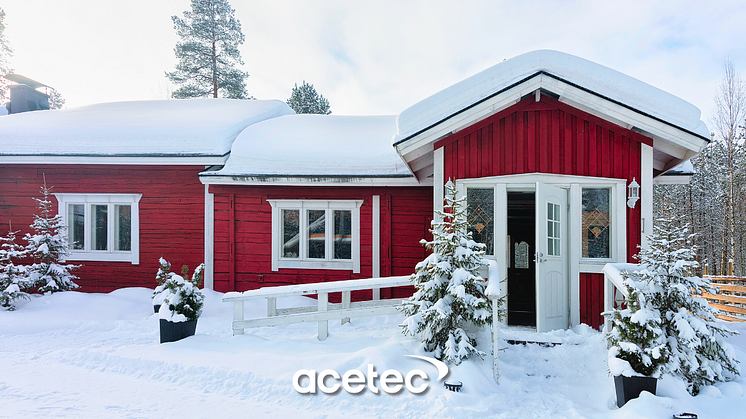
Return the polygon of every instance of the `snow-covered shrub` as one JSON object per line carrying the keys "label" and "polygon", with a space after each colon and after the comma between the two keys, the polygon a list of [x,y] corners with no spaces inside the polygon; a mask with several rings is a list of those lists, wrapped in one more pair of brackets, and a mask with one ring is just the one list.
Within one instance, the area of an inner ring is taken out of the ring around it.
{"label": "snow-covered shrub", "polygon": [[631,279],[626,271],[622,271],[623,282],[629,294],[625,309],[616,309],[603,314],[611,318],[612,328],[606,337],[610,345],[608,356],[608,364],[612,375],[641,376],[659,378],[668,359],[666,342],[661,327],[661,318],[658,310],[650,306],[648,293],[652,292],[648,283],[642,282],[638,283]]}
{"label": "snow-covered shrub", "polygon": [[436,358],[456,365],[473,354],[483,358],[485,354],[476,348],[476,340],[464,330],[470,325],[480,327],[493,322],[491,300],[485,296],[486,281],[479,275],[479,269],[487,263],[483,258],[486,246],[472,240],[467,224],[465,198],[456,198],[455,186],[449,181],[445,186],[444,211],[437,213],[443,221],[432,221],[433,241],[420,241],[433,253],[417,265],[411,279],[417,290],[414,295],[403,303],[402,311],[408,316],[402,325],[402,333],[418,337],[424,344],[425,350],[432,352]]}
{"label": "snow-covered shrub", "polygon": [[693,235],[689,234],[688,228],[676,228],[672,219],[662,217],[656,220],[653,234],[648,237],[649,246],[642,249],[637,257],[644,268],[636,272],[629,272],[629,279],[645,287],[645,305],[659,312],[662,336],[665,340],[668,360],[663,370],[688,382],[688,391],[695,396],[701,387],[728,380],[740,373],[733,348],[724,338],[737,334],[715,320],[718,310],[709,305],[701,296],[703,292],[716,293],[715,288],[701,278],[693,275],[698,264],[695,259],[696,250],[692,244]]}
{"label": "snow-covered shrub", "polygon": [[56,292],[74,289],[79,287],[74,281],[77,277],[71,272],[80,265],[64,264],[64,260],[69,254],[69,244],[66,227],[63,223],[61,215],[57,214],[51,201],[50,191],[45,180],[41,189],[42,199],[34,198],[42,215],[34,215],[34,221],[30,227],[34,230],[34,234],[27,233],[24,237],[28,244],[25,248],[26,255],[33,258],[35,262],[28,267],[27,273],[33,287],[38,287],[38,292]]}
{"label": "snow-covered shrub", "polygon": [[0,306],[10,310],[14,310],[14,302],[22,298],[29,298],[28,294],[22,290],[29,288],[31,285],[26,272],[26,267],[23,265],[15,265],[13,260],[22,259],[25,255],[25,251],[22,246],[16,244],[16,232],[10,231],[7,235],[0,238],[1,245],[0,246]]}
{"label": "snow-covered shrub", "polygon": [[167,280],[173,273],[170,272],[171,264],[161,257],[159,260],[159,268],[155,278],[158,285],[157,285],[155,289],[152,297],[154,306],[160,306],[163,302],[167,295],[167,290],[164,284]]}
{"label": "snow-covered shrub", "polygon": [[172,265],[163,258],[159,258],[160,266],[156,278],[159,283],[153,294],[153,305],[160,305],[159,317],[174,322],[181,322],[191,320],[197,320],[201,313],[204,297],[199,288],[202,284],[204,269],[204,264],[200,264],[193,273],[191,280],[185,278],[189,268],[183,264],[181,276],[169,271]]}
{"label": "snow-covered shrub", "polygon": [[201,314],[204,301],[204,296],[196,285],[180,276],[172,273],[163,285],[167,291],[165,293],[166,295],[159,311],[159,318],[174,322],[196,321]]}

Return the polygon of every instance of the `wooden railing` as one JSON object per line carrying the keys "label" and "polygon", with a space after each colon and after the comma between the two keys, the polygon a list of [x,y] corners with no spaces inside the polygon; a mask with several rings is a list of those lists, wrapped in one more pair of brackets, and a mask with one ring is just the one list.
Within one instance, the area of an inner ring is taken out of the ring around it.
{"label": "wooden railing", "polygon": [[719,289],[716,295],[704,293],[703,297],[708,300],[709,304],[722,312],[718,317],[724,320],[746,322],[746,278],[729,276],[712,276],[707,278],[712,285]]}
{"label": "wooden railing", "polygon": [[[243,334],[246,328],[269,326],[306,322],[318,322],[318,340],[325,340],[328,335],[328,320],[341,319],[343,324],[349,322],[349,318],[396,314],[403,299],[392,299],[351,302],[351,291],[398,287],[413,285],[408,276],[376,278],[268,287],[242,292],[231,292],[224,294],[222,302],[233,302],[233,320],[232,327],[234,335]],[[317,306],[277,309],[276,300],[282,297],[310,295],[317,295]],[[244,300],[267,299],[267,316],[262,318],[244,319]],[[341,303],[328,303],[329,293],[341,293]]]}

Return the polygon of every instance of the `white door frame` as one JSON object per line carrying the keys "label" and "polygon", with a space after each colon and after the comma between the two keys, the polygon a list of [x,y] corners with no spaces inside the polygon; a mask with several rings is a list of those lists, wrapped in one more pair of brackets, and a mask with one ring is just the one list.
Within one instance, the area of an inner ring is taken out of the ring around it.
{"label": "white door frame", "polygon": [[[626,180],[622,179],[536,173],[463,179],[456,180],[456,184],[458,196],[465,196],[467,187],[495,187],[495,255],[487,257],[498,262],[503,296],[507,293],[507,250],[504,243],[507,236],[507,191],[533,191],[537,181],[569,190],[568,199],[570,209],[567,226],[568,247],[567,256],[568,260],[570,325],[574,326],[580,324],[579,273],[602,273],[602,268],[606,263],[627,262],[626,199]],[[611,189],[610,211],[612,228],[611,257],[607,259],[592,259],[582,258],[582,191],[584,187]],[[503,252],[498,252],[498,247],[504,248]],[[502,322],[507,323],[507,315]]]}

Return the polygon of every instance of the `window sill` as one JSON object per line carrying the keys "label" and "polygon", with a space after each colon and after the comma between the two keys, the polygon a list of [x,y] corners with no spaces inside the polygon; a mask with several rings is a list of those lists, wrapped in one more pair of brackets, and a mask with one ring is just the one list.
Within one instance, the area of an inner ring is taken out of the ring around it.
{"label": "window sill", "polygon": [[134,265],[139,265],[139,259],[131,252],[119,252],[115,253],[109,252],[73,252],[65,259],[68,261],[84,261],[107,262],[129,262]]}
{"label": "window sill", "polygon": [[349,270],[354,272],[352,273],[360,273],[354,270],[354,264],[353,260],[345,261],[308,260],[278,260],[278,268],[291,269],[317,269],[340,270]]}

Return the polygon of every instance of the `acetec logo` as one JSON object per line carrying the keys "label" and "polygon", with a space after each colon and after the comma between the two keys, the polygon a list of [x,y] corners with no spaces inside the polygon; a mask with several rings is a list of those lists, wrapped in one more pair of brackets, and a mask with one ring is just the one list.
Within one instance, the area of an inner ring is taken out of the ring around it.
{"label": "acetec logo", "polygon": [[[366,389],[375,394],[379,394],[379,387],[385,394],[398,394],[404,387],[413,394],[420,394],[427,390],[430,378],[427,373],[420,369],[413,369],[404,375],[399,371],[390,368],[379,375],[374,365],[368,364],[366,373],[357,369],[349,370],[341,375],[335,370],[327,369],[318,373],[314,370],[300,369],[293,376],[293,387],[299,394],[316,394],[317,389],[326,394],[334,394],[342,388],[349,393],[358,394]],[[439,374],[435,381],[439,381],[447,375],[449,370],[446,364],[438,360],[429,357],[413,355],[405,355],[409,357],[423,360],[435,366]]]}

